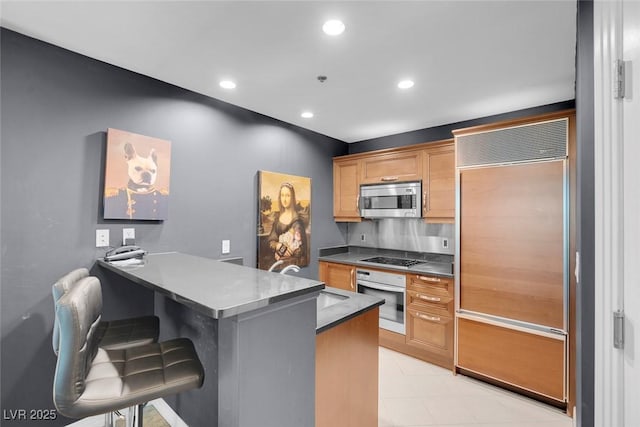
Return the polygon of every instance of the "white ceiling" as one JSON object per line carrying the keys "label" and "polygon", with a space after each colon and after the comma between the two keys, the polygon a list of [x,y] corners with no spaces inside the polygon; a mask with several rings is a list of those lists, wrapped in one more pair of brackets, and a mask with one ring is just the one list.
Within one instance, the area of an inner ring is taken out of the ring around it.
{"label": "white ceiling", "polygon": [[[2,26],[82,54],[348,142],[352,142],[574,99],[576,12],[575,0],[533,1],[309,1],[2,1],[0,12]],[[339,17],[346,25],[346,31],[339,37],[329,37],[320,30],[325,20]],[[218,82],[225,77],[237,81],[237,88],[231,91],[220,88]],[[415,80],[414,88],[402,91],[395,86],[402,77]],[[305,108],[314,111],[313,119],[301,119],[300,114]],[[324,84],[317,80],[318,74],[329,77]]]}

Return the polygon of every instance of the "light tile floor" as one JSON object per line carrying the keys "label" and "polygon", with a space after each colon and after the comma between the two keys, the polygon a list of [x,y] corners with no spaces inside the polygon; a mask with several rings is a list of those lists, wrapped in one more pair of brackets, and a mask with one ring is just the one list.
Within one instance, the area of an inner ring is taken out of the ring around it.
{"label": "light tile floor", "polygon": [[454,375],[450,371],[391,350],[380,347],[379,396],[379,427],[403,427],[408,426],[427,427],[573,427],[573,420],[562,411],[556,408],[462,375]]}

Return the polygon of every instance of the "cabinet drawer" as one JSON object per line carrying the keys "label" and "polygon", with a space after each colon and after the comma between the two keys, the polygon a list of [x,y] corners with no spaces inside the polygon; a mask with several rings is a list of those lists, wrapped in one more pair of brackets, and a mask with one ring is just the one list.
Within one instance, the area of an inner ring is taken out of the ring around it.
{"label": "cabinet drawer", "polygon": [[451,316],[453,313],[453,297],[449,296],[435,295],[433,293],[426,291],[418,291],[411,289],[407,289],[407,306],[416,310],[428,310],[442,316]]}
{"label": "cabinet drawer", "polygon": [[431,353],[446,357],[452,357],[453,353],[453,329],[454,323],[451,317],[425,310],[416,310],[410,307],[407,311],[407,332],[406,341],[409,345],[427,350]]}
{"label": "cabinet drawer", "polygon": [[465,318],[458,318],[458,366],[469,370],[559,401],[565,401],[565,339],[551,337],[495,325]]}
{"label": "cabinet drawer", "polygon": [[408,289],[418,292],[425,293],[431,296],[448,297],[454,298],[454,289],[453,281],[451,278],[419,274],[412,274],[408,276]]}

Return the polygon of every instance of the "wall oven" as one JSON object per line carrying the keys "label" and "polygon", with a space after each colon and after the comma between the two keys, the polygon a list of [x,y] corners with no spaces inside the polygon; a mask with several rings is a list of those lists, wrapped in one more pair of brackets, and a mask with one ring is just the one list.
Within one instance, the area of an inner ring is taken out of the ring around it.
{"label": "wall oven", "polygon": [[404,335],[406,330],[406,313],[405,309],[406,277],[404,274],[400,274],[383,272],[358,268],[356,272],[357,288],[357,292],[382,298],[386,301],[379,309],[380,318],[379,327]]}

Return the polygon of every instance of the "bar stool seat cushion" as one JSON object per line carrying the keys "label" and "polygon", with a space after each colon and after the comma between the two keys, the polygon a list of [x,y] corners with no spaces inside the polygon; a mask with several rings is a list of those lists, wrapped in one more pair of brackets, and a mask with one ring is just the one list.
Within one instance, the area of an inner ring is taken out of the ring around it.
{"label": "bar stool seat cushion", "polygon": [[121,350],[111,350],[99,349],[92,363],[85,381],[85,389],[81,396],[74,402],[72,412],[74,417],[83,417],[132,406],[200,386],[202,379],[202,369],[191,340],[179,338],[174,340]]}
{"label": "bar stool seat cushion", "polygon": [[148,344],[157,342],[159,335],[159,318],[156,316],[143,316],[139,317],[109,321],[101,321],[97,332],[99,339],[99,347],[106,349],[115,350]]}

